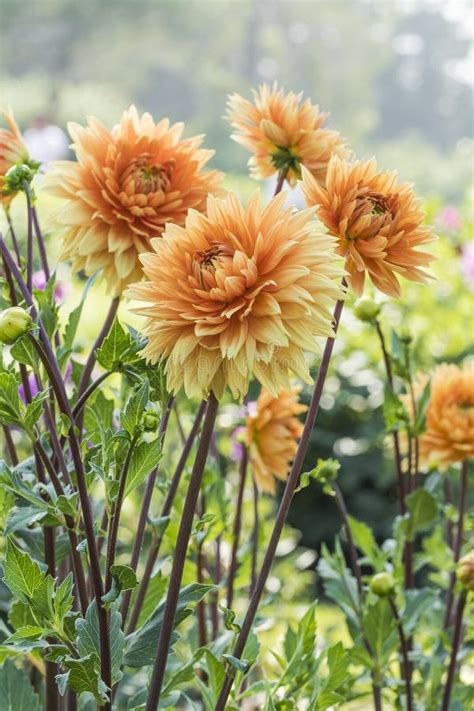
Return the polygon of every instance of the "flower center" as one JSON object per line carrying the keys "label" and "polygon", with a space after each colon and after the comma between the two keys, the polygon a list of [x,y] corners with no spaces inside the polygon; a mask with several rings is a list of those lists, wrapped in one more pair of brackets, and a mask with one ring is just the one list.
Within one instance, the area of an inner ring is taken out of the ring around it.
{"label": "flower center", "polygon": [[174,168],[174,161],[168,161],[162,164],[157,165],[150,162],[148,158],[144,157],[137,160],[132,163],[124,174],[124,181],[125,187],[132,179],[135,184],[135,191],[133,192],[146,195],[160,191],[166,192],[170,189],[172,175]]}
{"label": "flower center", "polygon": [[371,204],[371,214],[374,216],[379,216],[385,214],[390,215],[391,213],[387,197],[380,194],[375,193],[367,195],[367,199],[370,206]]}
{"label": "flower center", "polygon": [[[198,263],[201,269],[208,271],[215,271],[216,267],[221,260],[232,256],[232,252],[230,248],[224,245],[215,245],[207,250],[194,252],[194,258]],[[217,265],[215,264],[217,259]]]}

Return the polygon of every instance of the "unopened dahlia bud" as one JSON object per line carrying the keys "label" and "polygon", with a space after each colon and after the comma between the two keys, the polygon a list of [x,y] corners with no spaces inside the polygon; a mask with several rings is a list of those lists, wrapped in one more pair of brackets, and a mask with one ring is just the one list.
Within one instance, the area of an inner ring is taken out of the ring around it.
{"label": "unopened dahlia bud", "polygon": [[146,432],[156,432],[159,426],[161,418],[161,414],[159,406],[155,403],[149,403],[144,413],[142,422],[143,430]]}
{"label": "unopened dahlia bud", "polygon": [[355,316],[360,320],[364,322],[369,322],[374,320],[379,314],[381,309],[380,305],[368,299],[361,299],[356,305],[353,310]]}
{"label": "unopened dahlia bud", "polygon": [[13,166],[8,170],[3,179],[3,186],[2,191],[5,196],[13,195],[23,190],[25,180],[30,185],[39,167],[39,163],[30,160],[24,163],[19,163]]}
{"label": "unopened dahlia bud", "polygon": [[466,590],[473,592],[474,590],[474,550],[461,558],[457,564],[456,573],[457,579]]}
{"label": "unopened dahlia bud", "polygon": [[370,582],[370,590],[375,594],[382,597],[389,596],[394,592],[395,582],[391,574],[384,572],[374,575]]}
{"label": "unopened dahlia bud", "polygon": [[32,323],[32,319],[29,313],[24,309],[20,307],[12,307],[3,311],[0,315],[0,342],[7,344],[12,344],[29,330]]}

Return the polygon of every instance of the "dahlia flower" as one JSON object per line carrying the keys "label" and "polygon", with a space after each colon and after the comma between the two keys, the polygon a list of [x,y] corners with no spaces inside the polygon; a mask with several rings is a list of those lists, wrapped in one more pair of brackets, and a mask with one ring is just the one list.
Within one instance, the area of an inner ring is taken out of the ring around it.
{"label": "dahlia flower", "polygon": [[181,140],[183,124],[170,125],[167,118],[155,124],[150,114],[139,115],[133,105],[122,117],[121,122],[110,131],[94,118],[89,118],[87,128],[71,122],[68,127],[77,161],[57,161],[44,186],[50,193],[64,199],[64,203],[53,216],[53,226],[59,229],[64,238],[63,257],[72,259],[74,271],[84,270],[88,276],[102,268],[110,293],[119,295],[126,285],[142,277],[138,255],[150,250],[150,240],[162,234],[166,223],[183,224],[188,209],[204,210],[208,193],[216,190],[222,176],[216,171],[203,171],[203,167],[213,155],[213,151],[201,149],[202,136]]}
{"label": "dahlia flower", "polygon": [[329,163],[325,188],[321,186],[308,171],[303,168],[302,189],[308,206],[319,206],[318,215],[329,231],[338,241],[337,253],[345,258],[350,283],[357,295],[362,295],[366,271],[374,285],[388,295],[397,297],[401,294],[397,274],[411,281],[425,283],[430,276],[423,269],[433,260],[433,256],[416,249],[434,240],[431,229],[423,224],[425,214],[420,206],[420,200],[416,199],[412,187],[406,183],[398,183],[396,173],[378,172],[374,160],[350,163],[334,155]]}
{"label": "dahlia flower", "polygon": [[273,494],[276,488],[275,478],[285,481],[298,446],[298,440],[303,430],[303,426],[296,416],[306,411],[307,407],[298,401],[299,387],[291,390],[281,392],[279,396],[274,397],[263,388],[253,410],[246,420],[245,438],[248,448],[250,465],[259,490]]}
{"label": "dahlia flower", "polygon": [[275,84],[271,89],[268,85],[262,85],[257,91],[253,91],[253,103],[236,94],[229,97],[227,117],[234,129],[233,139],[254,154],[249,160],[251,176],[258,179],[267,178],[279,171],[285,171],[288,182],[293,185],[301,176],[301,165],[305,166],[317,180],[324,183],[329,160],[332,153],[343,155],[348,153],[338,132],[323,127],[328,114],[320,112],[319,107],[311,104],[309,98],[302,102],[302,93],[298,94],[291,92],[287,94]]}
{"label": "dahlia flower", "polygon": [[3,115],[8,128],[0,128],[0,204],[7,208],[16,193],[12,192],[5,193],[5,177],[9,170],[17,164],[28,163],[29,159],[28,151],[24,143],[19,129],[11,112],[6,110]]}
{"label": "dahlia flower", "polygon": [[[426,428],[420,439],[420,459],[425,464],[433,463],[447,465],[474,457],[474,363],[468,363],[460,367],[453,364],[442,364],[437,367],[432,375],[430,389],[430,398],[426,413]],[[420,375],[415,385],[415,393],[421,392],[426,382],[426,376]]]}
{"label": "dahlia flower", "polygon": [[289,373],[293,372],[304,381],[311,382],[304,351],[317,352],[316,337],[332,335],[332,311],[335,301],[343,296],[337,280],[341,278],[342,270],[334,265],[333,238],[320,234],[313,219],[314,210],[305,210],[299,213],[284,207],[285,195],[278,195],[263,209],[258,190],[244,209],[236,196],[230,193],[224,198],[208,197],[207,215],[190,210],[184,227],[168,224],[163,238],[150,241],[153,252],[139,256],[148,281],[132,286],[128,295],[142,303],[134,310],[146,317],[143,329],[149,340],[143,354],[153,363],[165,360],[168,389],[176,392],[182,385],[189,396],[199,394],[205,397],[212,391],[219,399],[227,385],[236,397],[245,395],[252,374],[273,395],[290,387]]}

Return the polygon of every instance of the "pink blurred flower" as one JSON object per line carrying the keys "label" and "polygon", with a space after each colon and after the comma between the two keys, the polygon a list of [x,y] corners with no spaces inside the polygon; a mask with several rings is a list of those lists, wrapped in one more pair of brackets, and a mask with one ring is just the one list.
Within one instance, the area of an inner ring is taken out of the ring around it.
{"label": "pink blurred flower", "polygon": [[437,216],[437,220],[441,227],[448,231],[453,232],[460,230],[462,225],[462,221],[458,210],[453,206],[448,205],[441,209]]}
{"label": "pink blurred flower", "polygon": [[[38,290],[42,291],[45,290],[47,283],[46,276],[43,270],[38,270],[33,275],[33,287]],[[57,280],[55,284],[54,294],[55,296],[55,300],[59,301],[63,300],[65,296],[67,296],[69,290],[64,282]]]}
{"label": "pink blurred flower", "polygon": [[470,290],[474,291],[474,240],[466,243],[462,247],[461,264],[461,268],[467,286]]}

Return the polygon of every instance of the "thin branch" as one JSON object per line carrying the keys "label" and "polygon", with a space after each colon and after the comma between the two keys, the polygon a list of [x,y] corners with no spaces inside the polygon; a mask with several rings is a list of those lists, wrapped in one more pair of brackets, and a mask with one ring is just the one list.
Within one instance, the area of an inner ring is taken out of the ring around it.
{"label": "thin branch", "polygon": [[463,615],[467,598],[467,591],[463,589],[459,597],[459,598],[455,616],[453,637],[451,654],[447,678],[442,701],[441,711],[449,711],[450,705],[450,701],[457,662],[457,658],[460,646],[462,635],[462,627]]}
{"label": "thin branch", "polygon": [[233,536],[231,558],[228,574],[227,591],[227,608],[232,609],[234,588],[235,578],[237,570],[237,558],[240,539],[240,535],[242,523],[242,512],[243,500],[247,470],[248,456],[248,452],[247,448],[244,444],[242,448],[242,453],[239,470],[239,484],[236,504],[236,508],[233,529]]}
{"label": "thin branch", "polygon": [[405,685],[407,706],[407,711],[413,711],[413,697],[411,683],[411,665],[409,659],[409,645],[405,636],[401,620],[394,600],[392,596],[389,597],[389,602],[396,624],[399,636],[403,661],[403,665],[405,672],[403,676],[405,681]]}
{"label": "thin branch", "polygon": [[210,443],[218,408],[218,401],[212,393],[209,397],[200,440],[189,483],[174,551],[172,567],[157,651],[152,673],[149,693],[146,705],[146,711],[155,711],[158,707],[165,670],[170,646],[178,600],[189,541],[191,533],[194,515],[209,450]]}
{"label": "thin branch", "polygon": [[96,352],[101,346],[109,332],[116,315],[120,301],[120,297],[115,297],[111,302],[110,307],[103,325],[96,339],[83,369],[78,387],[78,396],[79,398],[88,387],[90,379],[96,360]]}
{"label": "thin branch", "polygon": [[[459,515],[455,539],[454,540],[453,554],[454,564],[458,562],[461,554],[462,542],[464,531],[464,521],[467,495],[468,479],[468,460],[463,460],[461,467],[460,489],[459,498]],[[445,614],[444,621],[444,630],[449,626],[451,617],[456,577],[455,570],[450,573],[449,585],[447,593]]]}
{"label": "thin branch", "polygon": [[[165,517],[170,514],[183,472],[189,455],[201,425],[201,423],[206,407],[206,402],[202,401],[198,410],[191,430],[188,436],[168,489],[167,494],[161,512],[161,517]],[[145,569],[137,594],[127,630],[127,635],[134,631],[144,602],[150,579],[160,551],[163,535],[160,535],[150,548]],[[125,620],[128,608],[122,607],[122,613],[123,620]]]}

